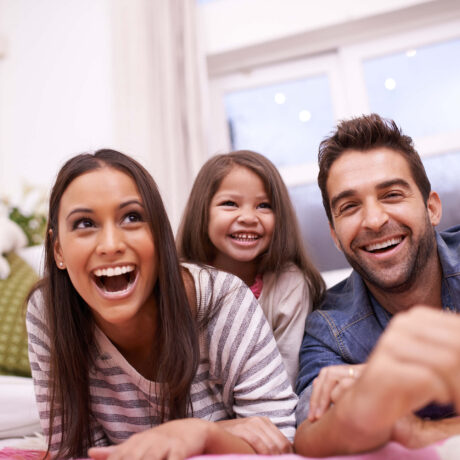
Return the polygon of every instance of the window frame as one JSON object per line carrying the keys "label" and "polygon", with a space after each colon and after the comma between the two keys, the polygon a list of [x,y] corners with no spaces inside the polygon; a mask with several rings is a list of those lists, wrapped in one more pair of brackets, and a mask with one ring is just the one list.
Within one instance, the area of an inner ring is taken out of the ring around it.
{"label": "window frame", "polygon": [[[343,45],[331,51],[326,51],[318,55],[300,58],[293,58],[285,61],[281,56],[276,63],[259,65],[255,59],[254,65],[241,70],[213,76],[210,80],[211,135],[209,141],[209,154],[228,151],[231,147],[225,113],[224,93],[305,78],[326,73],[330,81],[334,120],[357,116],[370,111],[364,78],[363,60],[368,59],[455,39],[460,37],[460,19],[446,20],[439,24],[420,26],[415,29],[369,39],[364,39],[356,43]],[[460,150],[460,130],[455,132],[414,138],[415,145],[421,157]],[[318,165],[314,162],[279,168],[280,172],[288,187],[310,184],[316,181],[318,170]]]}

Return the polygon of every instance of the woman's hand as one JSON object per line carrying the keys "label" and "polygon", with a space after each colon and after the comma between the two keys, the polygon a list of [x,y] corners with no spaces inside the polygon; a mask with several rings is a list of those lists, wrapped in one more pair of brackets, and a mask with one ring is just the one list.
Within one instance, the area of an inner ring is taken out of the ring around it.
{"label": "woman's hand", "polygon": [[218,422],[218,425],[230,433],[246,441],[254,450],[256,454],[275,455],[293,453],[293,448],[291,443],[267,417],[256,417],[251,417],[228,420]]}
{"label": "woman's hand", "polygon": [[231,435],[215,423],[195,418],[190,418],[168,422],[140,433],[134,434],[126,441],[116,446],[104,447],[94,447],[89,449],[88,453],[90,457],[96,460],[145,460],[149,459],[156,460],[182,460],[191,456],[211,453],[215,454],[236,453],[253,453],[252,449],[243,441]]}
{"label": "woman's hand", "polygon": [[317,420],[326,412],[331,403],[335,403],[347,389],[351,387],[355,381],[361,374],[364,368],[365,364],[360,364],[356,365],[334,365],[322,368],[318,376],[313,382],[313,389],[310,401],[308,419],[311,423]]}

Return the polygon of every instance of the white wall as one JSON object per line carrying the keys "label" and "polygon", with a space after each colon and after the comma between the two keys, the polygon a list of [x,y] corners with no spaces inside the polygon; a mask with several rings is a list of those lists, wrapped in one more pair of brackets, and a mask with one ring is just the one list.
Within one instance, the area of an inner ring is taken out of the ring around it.
{"label": "white wall", "polygon": [[216,0],[211,2],[200,5],[200,20],[205,50],[208,55],[216,54],[281,38],[299,33],[369,16],[396,10],[417,4],[431,2],[435,0],[387,0],[383,1],[371,0],[224,0]]}
{"label": "white wall", "polygon": [[114,135],[113,110],[112,51],[110,16],[110,0],[0,0],[0,35],[4,50],[0,61],[0,196],[15,194],[23,182],[48,186],[65,158],[83,151],[111,145]]}

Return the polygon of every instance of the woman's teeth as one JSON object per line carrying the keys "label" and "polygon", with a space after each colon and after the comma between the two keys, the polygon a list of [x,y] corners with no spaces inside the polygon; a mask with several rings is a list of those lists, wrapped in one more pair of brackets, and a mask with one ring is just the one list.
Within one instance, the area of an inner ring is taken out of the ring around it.
{"label": "woman's teeth", "polygon": [[98,277],[104,276],[109,277],[117,276],[134,271],[135,268],[134,265],[127,265],[125,266],[121,266],[97,269],[94,271],[94,275]]}
{"label": "woman's teeth", "polygon": [[120,293],[126,291],[132,284],[135,280],[135,265],[124,265],[126,266],[121,266],[97,269],[94,272],[95,280],[98,287],[108,293]]}

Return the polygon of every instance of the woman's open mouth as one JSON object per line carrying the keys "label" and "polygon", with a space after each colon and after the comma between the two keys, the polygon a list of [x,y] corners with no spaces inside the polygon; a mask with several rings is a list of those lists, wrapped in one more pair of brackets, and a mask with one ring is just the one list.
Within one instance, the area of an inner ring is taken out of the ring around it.
{"label": "woman's open mouth", "polygon": [[134,285],[137,278],[138,271],[134,265],[126,265],[93,270],[92,277],[97,287],[104,295],[113,297],[128,294]]}

